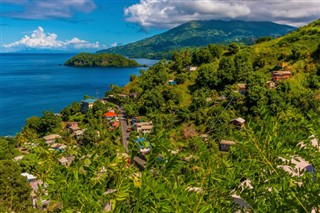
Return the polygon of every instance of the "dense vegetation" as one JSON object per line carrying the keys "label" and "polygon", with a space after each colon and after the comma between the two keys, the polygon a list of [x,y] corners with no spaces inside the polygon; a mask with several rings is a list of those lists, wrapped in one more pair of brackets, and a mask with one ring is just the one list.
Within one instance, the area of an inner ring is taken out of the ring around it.
{"label": "dense vegetation", "polygon": [[99,54],[81,53],[67,60],[65,63],[66,66],[87,67],[138,67],[139,65],[136,61],[132,60],[120,55],[116,54],[101,53]]}
{"label": "dense vegetation", "polygon": [[277,37],[285,34],[295,29],[296,28],[286,25],[281,25],[270,22],[260,22],[233,20],[229,21],[213,20],[208,20],[206,21],[193,21],[183,24],[164,33],[129,44],[99,51],[97,52],[102,52],[115,53],[135,58],[156,58],[161,59],[171,57],[173,51],[178,49],[190,47],[202,47],[212,43],[217,44],[227,44],[235,41],[241,43],[248,44],[252,44],[257,37],[268,36]]}
{"label": "dense vegetation", "polygon": [[[262,39],[255,45],[241,48],[236,42],[227,46],[209,45],[192,53],[188,51],[175,52],[171,62],[161,61],[146,71],[141,71],[140,76],[132,76],[130,84],[123,88],[113,85],[107,95],[114,95],[112,102],[102,103],[98,101],[85,113],[80,113],[80,103],[74,103],[61,111],[61,117],[47,111],[40,118],[34,117],[28,119],[24,128],[15,138],[1,138],[0,143],[0,181],[9,174],[1,172],[1,165],[8,165],[8,160],[19,154],[12,147],[25,147],[30,151],[17,163],[22,171],[32,173],[47,183],[47,194],[39,194],[40,197],[50,199],[49,212],[57,211],[70,212],[100,212],[104,211],[123,212],[233,212],[246,209],[238,205],[236,201],[242,198],[253,212],[309,212],[320,209],[320,173],[300,171],[292,164],[284,162],[281,158],[289,160],[293,158],[306,160],[316,171],[320,171],[320,154],[319,145],[313,146],[310,141],[319,138],[320,130],[320,19],[283,37],[275,39]],[[140,151],[136,142],[137,136],[145,138],[147,143],[151,144],[151,153],[145,156],[147,161],[146,168],[142,171],[127,161],[120,139],[120,129],[112,130],[103,115],[111,107],[116,109],[114,102],[120,104],[125,110],[128,118],[139,115],[148,120],[152,120],[154,127],[151,133],[143,135],[132,132],[130,136],[129,151],[130,162]],[[41,137],[51,133],[58,133],[62,136],[61,140],[70,147],[64,152],[50,151]],[[275,89],[267,87],[272,71],[281,69],[281,62],[287,62],[286,68],[293,72],[292,78],[277,82]],[[61,127],[61,121],[78,121],[81,128],[87,129],[80,139],[73,138],[69,132]],[[227,152],[220,152],[218,143],[223,139],[235,141],[235,145]],[[75,156],[73,163],[67,167],[60,165],[57,159],[71,155]],[[244,128],[240,129],[229,122],[236,117],[243,117],[246,121]],[[13,210],[10,206],[12,201],[0,193],[0,202],[5,203],[4,209]],[[138,96],[131,98],[117,98],[117,94],[128,94],[135,91]],[[246,83],[246,91],[241,93],[238,88],[238,83]],[[6,191],[15,194],[16,187],[9,183]],[[283,169],[285,165],[301,175],[293,175]],[[190,72],[185,68],[191,65],[198,65],[198,70]],[[18,173],[11,170],[9,175],[18,178]],[[170,79],[176,80],[176,85],[167,84]],[[22,196],[20,205],[16,211],[26,202]],[[19,192],[24,195],[30,193],[24,189]]]}

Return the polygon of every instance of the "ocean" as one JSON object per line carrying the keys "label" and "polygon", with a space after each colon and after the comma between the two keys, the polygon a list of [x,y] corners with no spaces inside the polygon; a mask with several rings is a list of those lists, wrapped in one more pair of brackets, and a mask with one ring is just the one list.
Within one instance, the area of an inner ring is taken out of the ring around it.
{"label": "ocean", "polygon": [[[26,119],[32,116],[41,116],[43,111],[49,110],[54,112],[58,112],[75,101],[81,102],[85,94],[96,97],[103,97],[105,92],[109,90],[109,85],[112,84],[123,86],[128,83],[131,74],[139,75],[140,70],[147,68],[79,68],[62,66],[64,62],[76,54],[15,54],[0,54],[0,136],[14,136],[24,126]],[[141,64],[153,65],[158,60],[139,59],[135,59]]]}

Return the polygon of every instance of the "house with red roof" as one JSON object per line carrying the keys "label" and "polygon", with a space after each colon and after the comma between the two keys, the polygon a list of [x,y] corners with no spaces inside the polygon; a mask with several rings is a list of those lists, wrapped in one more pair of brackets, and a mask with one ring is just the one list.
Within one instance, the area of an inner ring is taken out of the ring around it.
{"label": "house with red roof", "polygon": [[119,127],[120,124],[119,121],[114,121],[112,125],[112,126],[114,129]]}
{"label": "house with red roof", "polygon": [[108,112],[104,114],[104,115],[110,123],[111,120],[116,120],[117,116],[118,117],[116,113],[111,111]]}

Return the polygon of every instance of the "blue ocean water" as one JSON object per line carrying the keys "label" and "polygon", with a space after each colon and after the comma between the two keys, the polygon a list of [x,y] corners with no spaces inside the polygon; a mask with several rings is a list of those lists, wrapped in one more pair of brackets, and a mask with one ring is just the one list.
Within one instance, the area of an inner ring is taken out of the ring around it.
{"label": "blue ocean water", "polygon": [[[34,115],[39,116],[46,110],[58,112],[73,102],[82,100],[85,95],[103,97],[104,93],[108,90],[110,84],[115,84],[120,86],[124,86],[128,83],[131,74],[139,74],[140,70],[146,68],[81,68],[67,67],[62,65],[66,60],[75,54],[0,54],[0,123],[0,136],[14,135],[19,131],[25,123],[26,119]],[[141,59],[137,59],[138,63],[151,65],[157,62],[156,60]]]}

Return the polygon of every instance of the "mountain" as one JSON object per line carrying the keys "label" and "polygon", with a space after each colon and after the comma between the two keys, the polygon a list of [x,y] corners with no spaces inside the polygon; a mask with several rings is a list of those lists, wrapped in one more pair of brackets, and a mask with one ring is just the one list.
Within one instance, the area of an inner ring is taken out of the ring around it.
{"label": "mountain", "polygon": [[252,44],[257,37],[267,36],[278,37],[296,29],[295,27],[277,24],[272,22],[259,22],[235,20],[228,21],[216,20],[209,20],[205,21],[193,21],[183,24],[164,33],[132,43],[99,51],[97,52],[102,52],[115,53],[134,58],[161,58],[169,52],[174,50],[189,47],[198,47],[205,46],[212,43],[225,44],[235,41],[247,44]]}

